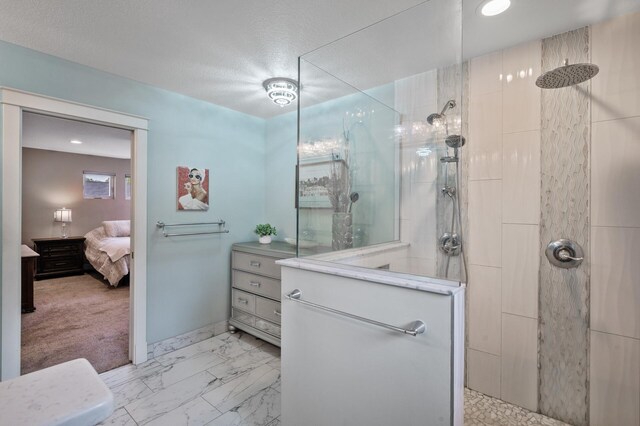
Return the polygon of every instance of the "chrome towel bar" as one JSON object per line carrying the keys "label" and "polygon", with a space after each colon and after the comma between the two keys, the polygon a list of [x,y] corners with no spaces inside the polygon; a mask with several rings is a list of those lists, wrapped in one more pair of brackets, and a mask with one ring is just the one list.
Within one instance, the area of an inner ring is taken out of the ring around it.
{"label": "chrome towel bar", "polygon": [[[167,224],[159,220],[156,224],[157,228],[161,229],[164,237],[175,237],[184,236],[201,235],[216,234],[229,233],[229,229],[224,229],[226,222],[222,219],[216,222],[189,223]],[[224,228],[216,231],[197,232],[179,233],[167,233],[165,228],[171,227],[194,226],[206,226],[209,225],[217,225]]]}
{"label": "chrome towel bar", "polygon": [[403,328],[384,323],[359,316],[307,301],[301,299],[301,291],[298,289],[294,289],[293,291],[286,295],[287,299],[306,305],[357,320],[363,322],[405,334],[416,336],[419,334],[423,334],[426,330],[426,326],[424,322],[420,320],[413,321],[410,325],[408,329]]}

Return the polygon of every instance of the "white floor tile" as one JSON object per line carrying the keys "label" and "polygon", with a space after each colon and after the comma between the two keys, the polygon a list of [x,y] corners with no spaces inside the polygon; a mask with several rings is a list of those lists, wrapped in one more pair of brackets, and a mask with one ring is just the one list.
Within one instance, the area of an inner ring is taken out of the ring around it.
{"label": "white floor tile", "polygon": [[197,398],[185,404],[184,404],[162,416],[148,423],[149,426],[202,426],[221,416],[221,413],[201,398]]}
{"label": "white floor tile", "polygon": [[274,384],[280,376],[280,371],[274,369],[266,365],[263,365],[209,392],[202,395],[204,399],[223,413],[240,404],[260,390],[267,388]]}

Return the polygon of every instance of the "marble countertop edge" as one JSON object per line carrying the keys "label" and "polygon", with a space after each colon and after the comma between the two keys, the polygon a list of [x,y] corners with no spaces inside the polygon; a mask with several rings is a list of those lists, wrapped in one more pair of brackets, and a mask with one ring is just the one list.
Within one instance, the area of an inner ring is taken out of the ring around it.
{"label": "marble countertop edge", "polygon": [[381,270],[373,270],[366,268],[356,266],[339,264],[304,258],[291,258],[277,261],[276,263],[284,267],[299,269],[339,276],[399,287],[445,295],[453,295],[464,291],[465,285],[459,282],[412,275]]}

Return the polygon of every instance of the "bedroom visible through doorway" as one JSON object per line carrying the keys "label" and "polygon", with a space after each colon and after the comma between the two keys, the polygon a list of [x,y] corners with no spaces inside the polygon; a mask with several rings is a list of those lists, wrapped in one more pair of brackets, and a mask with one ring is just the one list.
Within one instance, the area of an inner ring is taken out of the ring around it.
{"label": "bedroom visible through doorway", "polygon": [[22,112],[22,214],[23,276],[21,330],[21,375],[76,358],[87,358],[99,373],[128,363],[130,359],[130,310],[129,271],[131,264],[132,175],[131,160],[133,131],[30,112]]}

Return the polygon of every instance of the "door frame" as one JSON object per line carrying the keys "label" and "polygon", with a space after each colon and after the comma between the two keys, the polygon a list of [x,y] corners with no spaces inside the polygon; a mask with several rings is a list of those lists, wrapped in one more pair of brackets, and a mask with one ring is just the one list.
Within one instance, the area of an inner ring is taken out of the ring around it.
{"label": "door frame", "polygon": [[129,358],[135,365],[147,361],[146,321],[147,253],[147,142],[148,120],[137,116],[0,86],[1,129],[2,139],[2,210],[1,293],[2,297],[1,328],[0,381],[20,376],[21,332],[21,271],[22,169],[22,121],[23,111],[33,112],[91,123],[106,125],[132,131],[131,158],[132,186],[132,205],[130,290]]}

